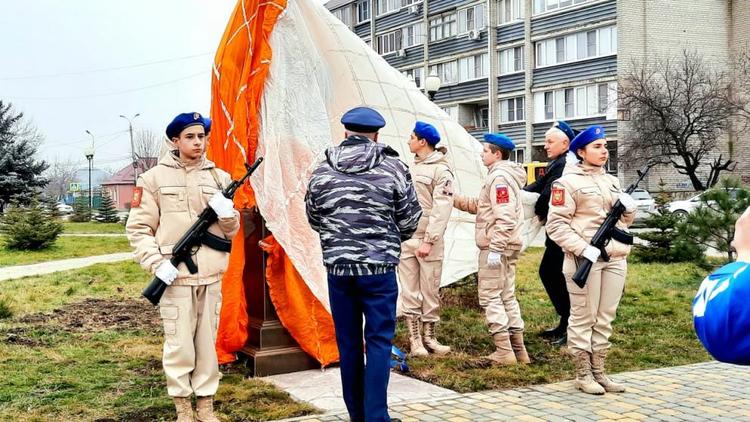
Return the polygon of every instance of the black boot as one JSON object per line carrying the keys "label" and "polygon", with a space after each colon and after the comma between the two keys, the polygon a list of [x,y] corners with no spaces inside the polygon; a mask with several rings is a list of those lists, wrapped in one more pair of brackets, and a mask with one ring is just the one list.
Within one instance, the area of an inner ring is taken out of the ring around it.
{"label": "black boot", "polygon": [[567,343],[567,334],[563,334],[562,336],[556,339],[551,340],[551,345],[556,346],[565,346]]}
{"label": "black boot", "polygon": [[545,330],[541,333],[541,337],[547,339],[558,339],[566,334],[567,328],[567,318],[561,318],[557,327],[550,329]]}

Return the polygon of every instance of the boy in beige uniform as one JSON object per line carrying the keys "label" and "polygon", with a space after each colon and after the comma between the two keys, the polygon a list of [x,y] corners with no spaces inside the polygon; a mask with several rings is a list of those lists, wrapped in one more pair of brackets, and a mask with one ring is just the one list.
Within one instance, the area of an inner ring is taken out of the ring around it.
{"label": "boy in beige uniform", "polygon": [[[567,344],[576,366],[576,388],[590,394],[603,394],[607,392],[624,392],[625,387],[610,380],[604,373],[604,364],[612,331],[612,325],[624,287],[627,267],[626,258],[630,251],[630,246],[613,238],[605,248],[610,261],[600,260],[601,251],[589,244],[618,198],[626,210],[617,225],[618,229],[624,231],[633,222],[637,206],[632,197],[621,190],[618,179],[606,173],[604,166],[608,158],[604,128],[600,126],[593,126],[577,135],[569,147],[582,162],[566,166],[562,177],[554,183],[550,199],[547,227],[548,236],[565,251],[563,268],[571,305],[567,336]],[[586,259],[594,263],[583,289],[571,280],[577,268],[577,261]]]}
{"label": "boy in beige uniform", "polygon": [[436,127],[418,120],[408,143],[411,152],[416,154],[415,163],[410,169],[419,202],[423,212],[416,231],[412,238],[402,243],[400,262],[398,270],[401,287],[401,303],[410,337],[411,354],[417,356],[426,356],[430,352],[441,355],[449,353],[451,347],[440,344],[435,336],[435,327],[439,320],[440,299],[439,294],[443,260],[444,244],[443,237],[453,206],[453,175],[446,158],[447,149],[434,147],[441,141]]}
{"label": "boy in beige uniform", "polygon": [[215,347],[216,334],[221,306],[221,280],[228,263],[229,254],[203,245],[193,257],[199,271],[192,275],[183,264],[176,268],[169,262],[171,250],[207,205],[214,208],[219,221],[209,229],[212,234],[230,240],[239,230],[239,214],[233,207],[233,202],[222,195],[221,190],[231,183],[231,177],[205,158],[205,140],[210,128],[210,120],[197,113],[185,113],[177,116],[165,131],[176,147],[159,161],[158,165],[139,176],[126,228],[128,238],[135,251],[135,259],[147,270],[153,273],[168,285],[159,305],[164,328],[163,366],[167,381],[168,394],[173,397],[179,422],[195,421],[191,400],[193,393],[197,398],[197,421],[219,421],[213,413],[213,397],[218,387],[220,375]]}
{"label": "boy in beige uniform", "polygon": [[476,243],[480,250],[479,258],[478,285],[479,302],[485,311],[487,323],[497,350],[487,357],[497,364],[531,363],[523,339],[524,324],[515,294],[515,279],[516,265],[522,244],[521,231],[523,220],[523,211],[520,195],[520,191],[526,179],[526,174],[521,165],[508,160],[515,145],[510,138],[502,134],[485,134],[483,144],[482,161],[489,170],[485,183],[480,192],[479,198],[468,198],[457,195],[454,200],[454,206],[459,209],[476,215]]}

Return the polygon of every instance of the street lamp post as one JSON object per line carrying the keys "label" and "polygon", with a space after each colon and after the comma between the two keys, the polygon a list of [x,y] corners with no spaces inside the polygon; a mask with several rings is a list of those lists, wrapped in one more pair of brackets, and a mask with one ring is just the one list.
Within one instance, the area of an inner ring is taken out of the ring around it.
{"label": "street lamp post", "polygon": [[134,171],[134,175],[133,180],[134,186],[137,182],[137,162],[135,153],[134,149],[133,130],[132,121],[141,114],[137,113],[131,118],[129,118],[124,115],[118,116],[125,119],[128,121],[129,127],[130,140],[131,148],[131,156],[132,164]]}
{"label": "street lamp post", "polygon": [[442,84],[441,80],[438,76],[433,74],[429,76],[425,79],[425,87],[430,100],[430,101],[434,101],[434,97],[440,88]]}
{"label": "street lamp post", "polygon": [[85,132],[90,135],[92,139],[91,147],[85,149],[84,153],[88,161],[88,174],[89,196],[89,213],[91,213],[93,208],[93,188],[91,179],[93,166],[94,148],[94,135],[88,130]]}

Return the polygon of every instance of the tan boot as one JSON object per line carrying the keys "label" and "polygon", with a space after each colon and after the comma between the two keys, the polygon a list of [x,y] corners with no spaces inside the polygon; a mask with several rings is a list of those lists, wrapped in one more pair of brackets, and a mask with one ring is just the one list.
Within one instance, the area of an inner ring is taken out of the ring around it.
{"label": "tan boot", "polygon": [[591,366],[590,353],[585,351],[577,351],[572,354],[576,369],[576,375],[575,384],[576,388],[588,394],[601,395],[605,393],[605,389],[594,380],[591,370]]}
{"label": "tan boot", "polygon": [[523,331],[510,333],[510,340],[513,351],[518,362],[524,364],[530,364],[531,362],[530,358],[526,350],[523,337]]}
{"label": "tan boot", "polygon": [[196,404],[197,422],[221,422],[214,414],[213,405],[213,396],[205,396],[203,397],[198,397]]}
{"label": "tan boot", "polygon": [[492,336],[496,347],[496,351],[489,355],[487,358],[497,364],[506,365],[516,364],[517,360],[512,348],[509,335],[506,331],[502,333],[497,333]]}
{"label": "tan boot", "polygon": [[428,351],[438,355],[444,355],[450,352],[452,350],[449,346],[440,344],[435,336],[435,332],[436,322],[425,322],[422,327],[423,329],[423,343],[425,347]]}
{"label": "tan boot", "polygon": [[176,408],[177,416],[177,422],[195,422],[192,405],[191,398],[189,397],[172,397]]}
{"label": "tan boot", "polygon": [[619,393],[627,391],[624,385],[613,382],[605,373],[605,362],[607,353],[607,349],[593,352],[591,358],[592,374],[596,382],[600,385],[608,392]]}
{"label": "tan boot", "polygon": [[429,354],[422,343],[422,339],[420,331],[420,326],[421,326],[419,317],[409,316],[405,318],[410,340],[410,356],[426,356]]}

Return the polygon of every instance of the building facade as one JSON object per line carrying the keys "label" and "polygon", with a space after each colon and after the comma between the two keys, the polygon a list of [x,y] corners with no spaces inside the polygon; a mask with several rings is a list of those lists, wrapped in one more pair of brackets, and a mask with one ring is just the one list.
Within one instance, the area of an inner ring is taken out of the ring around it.
{"label": "building facade", "polygon": [[[747,4],[740,8],[741,1],[691,0],[331,0],[325,6],[393,66],[422,86],[426,75],[440,76],[442,86],[434,101],[478,139],[486,131],[500,131],[512,137],[517,144],[516,161],[547,161],[543,149],[544,133],[555,120],[565,120],[578,130],[597,123],[604,126],[608,134],[611,157],[608,170],[623,177],[627,166],[620,166],[620,134],[627,130],[627,122],[618,120],[617,93],[617,80],[629,62],[655,54],[669,54],[684,46],[720,59],[729,59],[732,49],[744,44],[750,34]],[[650,178],[649,187],[655,189],[662,173],[673,175],[674,171],[663,169]],[[677,190],[685,183],[677,176],[668,181],[670,190]]]}

